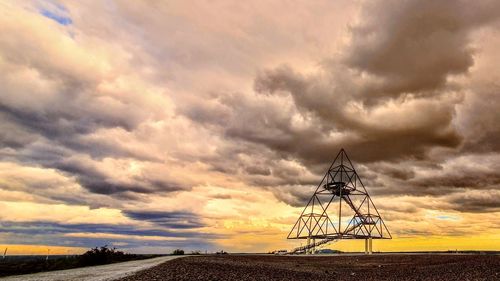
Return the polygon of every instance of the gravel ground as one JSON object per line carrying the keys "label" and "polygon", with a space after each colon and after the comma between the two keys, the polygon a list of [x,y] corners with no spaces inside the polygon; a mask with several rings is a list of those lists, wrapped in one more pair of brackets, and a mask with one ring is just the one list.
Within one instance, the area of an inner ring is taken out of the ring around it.
{"label": "gravel ground", "polygon": [[500,280],[500,256],[490,255],[408,255],[401,254],[397,255],[343,256],[291,256],[247,255],[205,256],[195,256],[169,261],[158,266],[140,272],[119,280],[124,281],[169,280],[305,280],[309,281],[320,280],[450,280]]}
{"label": "gravel ground", "polygon": [[94,266],[63,270],[53,271],[31,274],[11,276],[0,278],[0,281],[104,281],[115,280],[133,274],[138,271],[153,267],[180,256],[167,256],[148,259],[125,262],[111,264],[99,266]]}

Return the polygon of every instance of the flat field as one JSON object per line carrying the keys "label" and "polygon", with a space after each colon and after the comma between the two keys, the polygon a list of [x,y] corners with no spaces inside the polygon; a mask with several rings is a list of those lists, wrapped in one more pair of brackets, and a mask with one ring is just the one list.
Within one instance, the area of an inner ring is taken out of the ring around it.
{"label": "flat field", "polygon": [[500,256],[496,255],[429,254],[375,254],[370,256],[358,255],[304,256],[243,255],[199,256],[193,256],[172,260],[152,268],[140,272],[119,280],[126,281],[169,280],[320,280],[462,280],[500,280]]}

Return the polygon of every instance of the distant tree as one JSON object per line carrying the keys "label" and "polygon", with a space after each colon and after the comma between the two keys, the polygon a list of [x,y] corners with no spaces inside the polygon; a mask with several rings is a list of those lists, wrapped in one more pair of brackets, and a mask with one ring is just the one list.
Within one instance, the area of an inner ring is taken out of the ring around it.
{"label": "distant tree", "polygon": [[184,255],[184,250],[180,249],[177,249],[173,251],[173,255]]}
{"label": "distant tree", "polygon": [[126,260],[130,254],[126,254],[121,251],[117,251],[116,248],[109,248],[106,244],[105,246],[92,248],[92,249],[86,252],[80,256],[80,260],[82,264],[86,266],[89,265],[97,265],[110,263],[120,261]]}

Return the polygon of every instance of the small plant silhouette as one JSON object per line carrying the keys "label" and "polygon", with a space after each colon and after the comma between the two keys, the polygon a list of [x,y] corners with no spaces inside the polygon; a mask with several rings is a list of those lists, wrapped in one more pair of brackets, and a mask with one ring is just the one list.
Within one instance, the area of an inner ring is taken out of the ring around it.
{"label": "small plant silhouette", "polygon": [[127,259],[128,255],[121,251],[117,251],[116,248],[109,248],[106,244],[105,246],[93,248],[82,255],[80,260],[83,265],[97,265],[110,263]]}
{"label": "small plant silhouette", "polygon": [[180,249],[177,249],[173,251],[173,255],[184,255],[184,250]]}

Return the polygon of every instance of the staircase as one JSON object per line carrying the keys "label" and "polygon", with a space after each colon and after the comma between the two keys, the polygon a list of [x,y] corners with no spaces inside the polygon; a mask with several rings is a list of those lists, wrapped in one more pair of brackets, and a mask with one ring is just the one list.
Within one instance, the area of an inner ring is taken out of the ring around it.
{"label": "staircase", "polygon": [[344,234],[348,233],[359,227],[363,225],[375,225],[375,221],[373,219],[370,215],[365,215],[361,214],[357,208],[354,205],[350,198],[344,198],[344,201],[350,206],[352,210],[354,210],[356,214],[355,216],[358,220],[354,222],[351,226],[345,230],[344,229]]}
{"label": "staircase", "polygon": [[307,245],[295,248],[286,254],[295,254],[305,252],[308,250],[324,244],[328,243],[332,241],[336,241],[338,239],[332,238],[327,238],[317,242]]}

